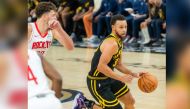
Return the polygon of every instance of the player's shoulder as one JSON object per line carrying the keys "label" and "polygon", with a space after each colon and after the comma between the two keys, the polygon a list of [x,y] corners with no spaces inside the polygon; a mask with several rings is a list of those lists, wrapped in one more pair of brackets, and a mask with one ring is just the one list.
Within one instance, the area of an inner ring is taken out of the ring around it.
{"label": "player's shoulder", "polygon": [[114,50],[115,48],[115,50],[118,49],[118,45],[116,40],[114,39],[116,38],[106,38],[108,39],[104,40],[101,46],[103,47],[101,48],[107,48],[108,49],[109,48]]}
{"label": "player's shoulder", "polygon": [[103,43],[110,46],[111,47],[117,47],[118,45],[116,39],[112,37],[108,37],[110,38],[105,39]]}

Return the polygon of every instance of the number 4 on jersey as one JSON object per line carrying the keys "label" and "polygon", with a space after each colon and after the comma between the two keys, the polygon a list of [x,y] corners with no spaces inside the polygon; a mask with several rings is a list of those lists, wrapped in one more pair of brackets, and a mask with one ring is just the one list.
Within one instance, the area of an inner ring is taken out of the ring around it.
{"label": "number 4 on jersey", "polygon": [[28,81],[34,81],[36,85],[37,83],[38,85],[37,79],[34,75],[29,65],[28,67],[28,74],[27,75]]}

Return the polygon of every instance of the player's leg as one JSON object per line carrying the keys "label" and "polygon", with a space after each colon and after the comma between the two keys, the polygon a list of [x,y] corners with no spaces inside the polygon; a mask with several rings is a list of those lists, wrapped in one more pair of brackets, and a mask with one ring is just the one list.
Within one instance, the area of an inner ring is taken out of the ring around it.
{"label": "player's leg", "polygon": [[127,85],[119,81],[115,80],[112,80],[115,82],[112,82],[111,87],[111,89],[114,94],[117,99],[118,97],[118,100],[122,102],[123,104],[124,102],[125,108],[123,109],[134,109],[135,100],[134,99],[131,94],[129,89]]}
{"label": "player's leg", "polygon": [[88,77],[87,81],[88,87],[90,92],[93,97],[99,104],[99,106],[97,105],[93,105],[93,109],[122,109],[122,107],[119,102],[117,98],[116,98],[114,94],[111,90],[111,89],[110,85],[111,87],[110,81],[111,83],[110,79],[98,80],[89,79]]}
{"label": "player's leg", "polygon": [[135,100],[130,92],[129,90],[129,92],[119,98],[118,97],[119,101],[120,101],[124,104],[125,108],[123,109],[135,109],[134,104],[135,104]]}

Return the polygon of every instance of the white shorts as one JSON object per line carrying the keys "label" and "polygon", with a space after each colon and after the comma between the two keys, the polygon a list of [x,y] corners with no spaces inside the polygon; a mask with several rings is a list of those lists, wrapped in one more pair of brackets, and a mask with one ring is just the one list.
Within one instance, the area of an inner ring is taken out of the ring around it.
{"label": "white shorts", "polygon": [[48,94],[43,97],[33,97],[29,99],[28,100],[28,109],[63,109],[63,108],[59,99],[54,96],[56,95],[52,94]]}

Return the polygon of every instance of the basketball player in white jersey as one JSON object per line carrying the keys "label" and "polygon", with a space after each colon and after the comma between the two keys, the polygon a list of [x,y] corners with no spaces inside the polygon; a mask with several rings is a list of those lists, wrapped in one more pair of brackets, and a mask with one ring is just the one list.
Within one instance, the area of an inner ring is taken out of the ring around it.
{"label": "basketball player in white jersey", "polygon": [[27,52],[27,44],[23,45],[23,42],[21,45],[20,43],[18,47],[16,44],[16,47],[7,49],[2,51],[2,48],[0,51],[0,109],[26,109],[27,107],[27,82],[26,71],[27,73],[26,64],[27,60],[26,56]]}
{"label": "basketball player in white jersey", "polygon": [[[0,109],[26,109],[27,105],[27,79],[26,79],[24,70],[21,65],[20,60],[19,58],[18,60],[18,54],[15,52],[8,51],[7,53],[1,55],[0,58],[1,58],[0,60],[1,61],[0,64],[0,92],[1,90],[0,97]],[[1,57],[5,57],[4,58],[3,60]],[[7,56],[2,56],[2,55],[6,55]],[[2,68],[3,67],[5,68]]]}
{"label": "basketball player in white jersey", "polygon": [[57,19],[57,9],[55,5],[53,3],[49,2],[42,2],[37,5],[35,12],[36,10],[37,21],[33,23],[29,23],[28,26],[28,48],[37,51],[43,55],[44,55],[52,43],[53,38],[57,39],[66,49],[71,50],[74,48],[73,42],[71,38],[69,36],[63,29],[61,26],[61,25]]}
{"label": "basketball player in white jersey", "polygon": [[[36,52],[36,51],[29,49],[28,52],[28,109],[62,109],[61,103],[57,97],[59,97],[60,93],[61,93],[59,89],[61,88],[62,84],[62,82],[59,73],[44,59],[45,58]],[[52,91],[49,87],[47,76],[52,82]]]}

